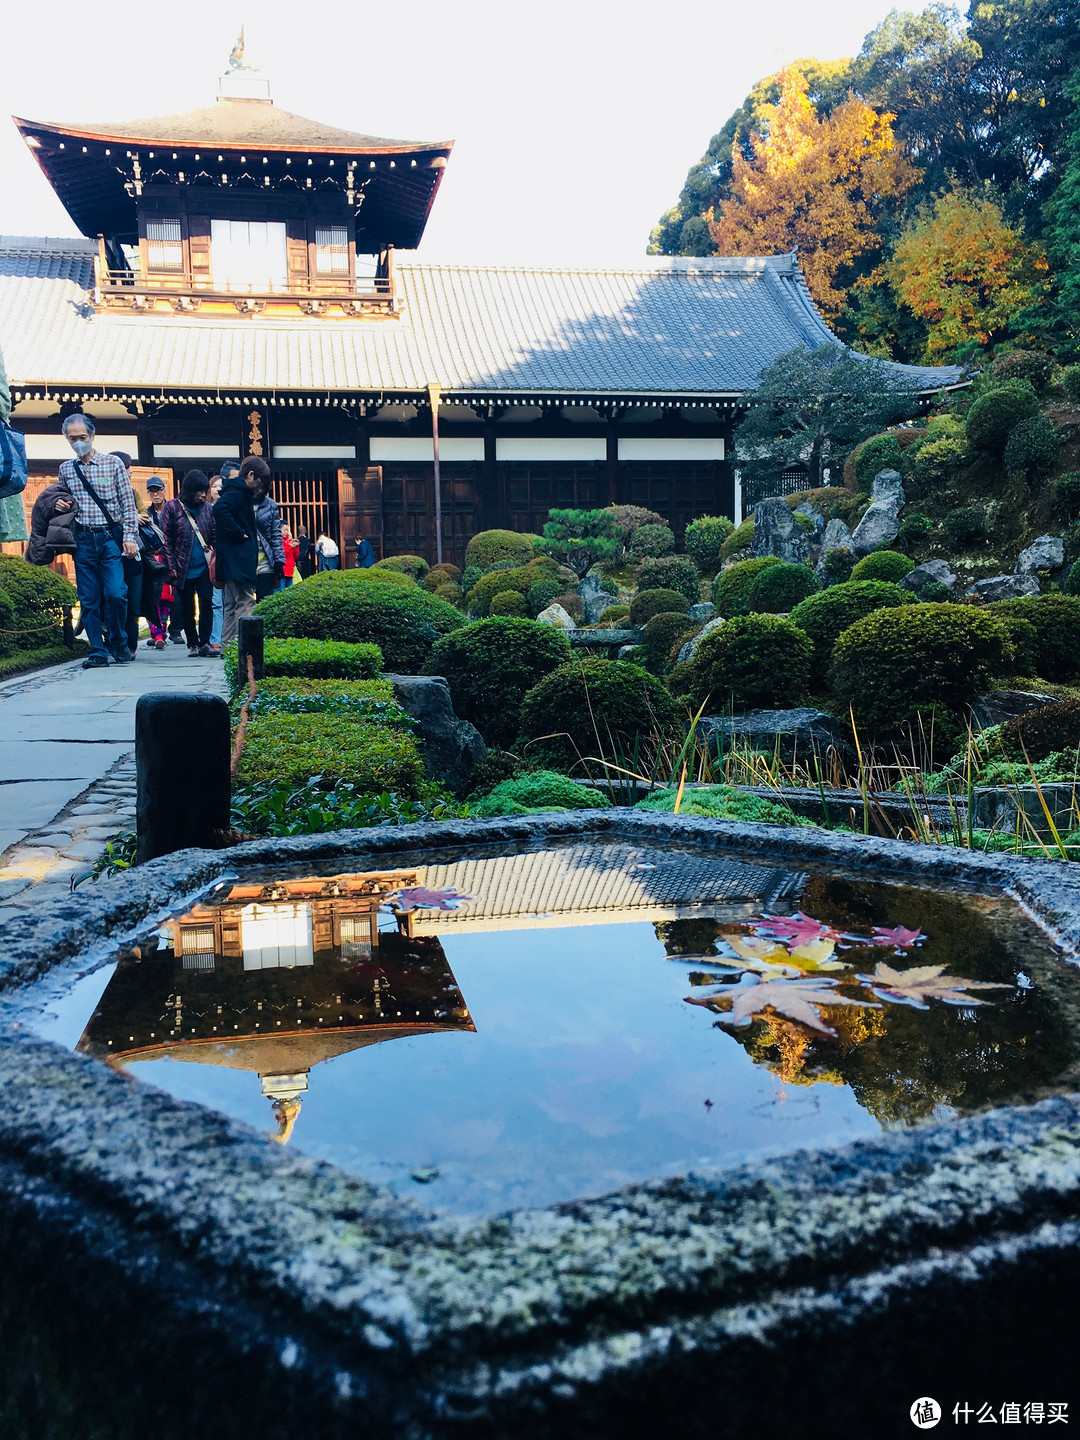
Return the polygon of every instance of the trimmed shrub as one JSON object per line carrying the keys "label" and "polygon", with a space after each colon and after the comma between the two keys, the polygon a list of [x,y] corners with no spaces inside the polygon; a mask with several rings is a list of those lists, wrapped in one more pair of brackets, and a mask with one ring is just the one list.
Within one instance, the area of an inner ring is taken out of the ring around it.
{"label": "trimmed shrub", "polygon": [[470,813],[479,817],[535,813],[541,813],[553,810],[606,808],[610,802],[595,789],[578,784],[565,775],[551,770],[539,770],[498,783],[486,796],[470,808]]}
{"label": "trimmed shrub", "polygon": [[822,562],[826,573],[833,582],[843,583],[849,579],[856,561],[855,551],[840,547],[835,547],[826,550]]}
{"label": "trimmed shrub", "polygon": [[493,616],[519,616],[523,617],[527,614],[526,597],[518,591],[501,591],[492,599],[489,609],[489,614]]}
{"label": "trimmed shrub", "polygon": [[44,566],[33,566],[16,556],[0,555],[0,586],[7,601],[0,623],[3,629],[33,632],[19,635],[0,635],[0,655],[49,648],[63,644],[63,607],[77,604],[76,589],[61,575]]}
{"label": "trimmed shrub", "polygon": [[1063,587],[1064,592],[1071,595],[1080,595],[1080,558],[1071,567]]}
{"label": "trimmed shrub", "polygon": [[527,756],[561,768],[575,764],[580,758],[601,754],[632,755],[636,742],[672,737],[679,729],[680,707],[660,681],[640,666],[623,662],[591,658],[570,661],[542,679],[525,697],[521,709],[521,743]]}
{"label": "trimmed shrub", "polygon": [[909,544],[915,543],[928,537],[934,529],[933,521],[927,515],[914,511],[900,522],[899,539],[902,543]]}
{"label": "trimmed shrub", "polygon": [[526,596],[526,604],[529,615],[534,619],[564,592],[564,581],[556,577],[545,577],[536,581],[530,588]]}
{"label": "trimmed shrub", "polygon": [[949,586],[937,581],[929,581],[920,587],[917,598],[920,603],[954,603],[955,599],[954,592]]}
{"label": "trimmed shrub", "polygon": [[484,572],[477,566],[467,566],[463,572],[460,583],[463,591],[467,596],[469,592],[482,576]]}
{"label": "trimmed shrub", "polygon": [[448,682],[456,715],[474,724],[489,744],[507,746],[518,734],[520,710],[523,698],[542,678],[570,660],[570,646],[565,636],[558,628],[506,615],[470,624],[439,641],[433,648],[422,673],[442,675]]}
{"label": "trimmed shrub", "polygon": [[1005,447],[1003,461],[1005,470],[1009,473],[1022,473],[1029,479],[1042,479],[1051,474],[1057,464],[1060,453],[1060,442],[1054,426],[1046,416],[1040,414],[1029,419],[1020,421],[1011,432]]}
{"label": "trimmed shrub", "polygon": [[269,596],[255,610],[264,620],[267,637],[329,639],[355,643],[369,642],[379,646],[387,670],[417,674],[433,644],[441,637],[465,624],[462,612],[446,601],[422,590],[409,578],[390,571],[377,571],[373,569],[327,572]]}
{"label": "trimmed shrub", "polygon": [[815,574],[807,565],[783,562],[776,566],[768,567],[758,573],[751,586],[748,598],[748,607],[751,612],[761,612],[773,614],[787,613],[808,596],[818,591],[819,585]]}
{"label": "trimmed shrub", "polygon": [[1039,403],[1033,386],[1025,380],[1011,380],[983,393],[972,404],[966,418],[966,431],[969,442],[976,448],[990,454],[1002,455],[1011,430],[1021,421],[1039,414]]}
{"label": "trimmed shrub", "polygon": [[981,511],[973,507],[960,507],[949,512],[944,518],[943,526],[952,548],[961,550],[977,543],[985,538],[986,530],[985,518]]}
{"label": "trimmed shrub", "polygon": [[994,612],[998,622],[1002,627],[1013,650],[1012,671],[1016,674],[1023,675],[1036,673],[1039,658],[1038,643],[1038,635],[1034,625],[1022,616],[997,608]]}
{"label": "trimmed shrub", "polygon": [[1055,488],[1059,501],[1070,509],[1073,510],[1080,506],[1080,472],[1072,471],[1061,475],[1055,483]]}
{"label": "trimmed shrub", "polygon": [[666,589],[678,591],[686,597],[688,605],[696,603],[700,600],[700,588],[697,568],[686,555],[670,555],[657,558],[651,558],[641,561],[637,567],[635,578],[636,587],[639,592],[652,589]]}
{"label": "trimmed shrub", "polygon": [[[267,713],[296,714],[320,713],[341,714],[348,718],[414,731],[416,724],[396,700],[391,682],[380,678],[369,680],[316,679],[291,677],[267,677],[258,683],[258,693],[250,708],[251,715]],[[246,693],[246,687],[241,687],[232,679],[233,700]],[[235,647],[230,647],[234,661],[230,675],[235,678]]]}
{"label": "trimmed shrub", "polygon": [[1035,676],[1052,683],[1068,683],[1080,677],[1080,598],[1058,593],[996,602],[985,608],[997,614],[1015,616],[1027,621],[1035,628],[1035,638],[1031,656]]}
{"label": "trimmed shrub", "polygon": [[1060,703],[1048,705],[1012,718],[1002,726],[1001,737],[1002,745],[1006,752],[1021,760],[1025,756],[1032,761],[1044,760],[1052,754],[1080,749],[1080,702],[1072,699]]}
{"label": "trimmed shrub", "polygon": [[607,607],[601,614],[599,618],[599,624],[607,626],[617,628],[621,622],[628,621],[630,614],[630,606],[622,604],[618,604]]}
{"label": "trimmed shrub", "polygon": [[460,568],[445,561],[443,564],[434,566],[429,570],[423,580],[423,587],[433,593],[437,593],[439,587],[447,583],[461,584],[463,573]]}
{"label": "trimmed shrub", "polygon": [[921,712],[928,721],[935,710],[956,722],[979,693],[1012,661],[1012,651],[1001,624],[987,609],[964,606],[927,604],[881,608],[859,620],[839,636],[833,652],[832,683],[838,699],[869,732],[892,732]]}
{"label": "trimmed shrub", "polygon": [[995,382],[1018,380],[1029,382],[1037,393],[1044,391],[1053,376],[1054,362],[1052,356],[1043,351],[1016,350],[999,357],[993,362],[991,373]]}
{"label": "trimmed shrub", "polygon": [[435,595],[459,608],[464,608],[464,596],[461,586],[451,581],[438,585],[434,591]]}
{"label": "trimmed shrub", "polygon": [[386,557],[376,562],[373,568],[393,571],[407,575],[418,583],[422,583],[429,572],[430,568],[428,562],[421,556],[405,554]]}
{"label": "trimmed shrub", "polygon": [[675,549],[675,538],[671,530],[665,525],[645,525],[635,531],[630,542],[630,553],[633,559],[640,560],[648,558],[665,556],[673,553]]}
{"label": "trimmed shrub", "polygon": [[701,516],[690,522],[686,527],[684,544],[686,551],[702,575],[713,576],[721,564],[720,548],[735,529],[733,521],[726,517],[710,516]]}
{"label": "trimmed shrub", "polygon": [[896,583],[911,571],[914,567],[912,560],[898,551],[880,550],[865,556],[856,563],[851,573],[851,580],[856,582],[876,580]]}
{"label": "trimmed shrub", "polygon": [[[762,823],[807,826],[812,822],[801,819],[786,807],[726,785],[715,785],[698,789],[684,790],[678,814],[697,817],[727,819],[751,823]],[[679,791],[676,787],[654,793],[634,806],[637,810],[672,813]]]}
{"label": "trimmed shrub", "polygon": [[1063,386],[1068,397],[1075,402],[1080,402],[1080,365],[1069,365],[1064,371],[1062,377]]}
{"label": "trimmed shrub", "polygon": [[653,525],[665,526],[666,522],[661,515],[646,508],[627,504],[606,507],[611,516],[614,527],[628,537],[633,535],[640,527]]}
{"label": "trimmed shrub", "polygon": [[667,670],[673,648],[697,628],[684,612],[662,612],[651,617],[644,626],[643,656],[646,667],[655,674],[662,675]]}
{"label": "trimmed shrub", "polygon": [[900,471],[902,463],[902,454],[900,445],[894,435],[886,433],[871,437],[856,449],[852,471],[852,477],[857,491],[869,491],[876,475],[884,470],[890,469]]}
{"label": "trimmed shrub", "polygon": [[880,580],[854,580],[833,586],[802,601],[790,614],[789,619],[809,636],[813,645],[813,662],[815,674],[826,675],[836,639],[854,623],[877,609],[911,604],[914,599],[912,594],[898,585]]}
{"label": "trimmed shrub", "polygon": [[561,606],[579,625],[583,623],[585,618],[584,604],[579,594],[574,590],[564,590],[550,602]]}
{"label": "trimmed shrub", "polygon": [[502,529],[494,529],[477,533],[469,542],[465,556],[466,570],[473,566],[485,574],[501,562],[507,561],[516,566],[524,565],[536,554],[533,536]]}
{"label": "trimmed shrub", "polygon": [[734,529],[722,543],[720,549],[720,560],[724,561],[737,552],[752,545],[754,532],[754,521],[752,515],[742,521],[739,526]]}
{"label": "trimmed shrub", "polygon": [[269,677],[303,677],[315,679],[371,680],[378,678],[382,670],[382,653],[377,645],[369,643],[355,643],[297,638],[266,639],[264,646],[265,674]]}
{"label": "trimmed shrub", "polygon": [[965,441],[958,437],[946,434],[935,438],[930,438],[920,445],[911,462],[911,472],[917,488],[924,492],[935,492],[944,489],[963,467],[967,460],[967,447]]}
{"label": "trimmed shrub", "polygon": [[350,782],[365,793],[390,792],[404,798],[419,798],[429,787],[416,738],[406,730],[352,720],[341,714],[269,714],[255,716],[250,722],[237,778],[241,784],[272,782],[283,785],[302,785],[317,776],[325,789],[338,782]]}
{"label": "trimmed shrub", "polygon": [[695,708],[706,701],[714,714],[756,708],[783,708],[800,704],[809,688],[813,647],[808,635],[789,620],[771,614],[738,615],[704,637],[680,682],[680,690],[692,697]]}
{"label": "trimmed shrub", "polygon": [[498,594],[513,591],[524,597],[538,580],[537,574],[529,567],[523,566],[489,571],[476,582],[466,597],[470,617],[483,617],[489,615],[491,603]]}
{"label": "trimmed shrub", "polygon": [[750,592],[754,582],[763,569],[783,563],[775,556],[764,556],[737,562],[721,572],[712,583],[712,599],[721,617],[730,618],[735,615],[748,613]]}
{"label": "trimmed shrub", "polygon": [[643,626],[654,616],[663,613],[679,612],[685,616],[688,606],[684,595],[676,590],[665,588],[641,590],[632,598],[629,608],[629,618],[632,626]]}

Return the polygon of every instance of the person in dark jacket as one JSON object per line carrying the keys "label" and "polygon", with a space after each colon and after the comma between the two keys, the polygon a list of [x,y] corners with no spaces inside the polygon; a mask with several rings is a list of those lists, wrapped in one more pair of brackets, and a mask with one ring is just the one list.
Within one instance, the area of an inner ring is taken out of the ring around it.
{"label": "person in dark jacket", "polygon": [[238,620],[250,614],[254,608],[258,550],[257,529],[254,508],[254,493],[261,479],[269,476],[269,466],[260,457],[249,457],[243,463],[240,474],[223,477],[221,495],[213,508],[216,535],[217,577],[224,595],[223,647],[236,640]]}
{"label": "person in dark jacket", "polygon": [[209,572],[209,561],[215,542],[214,514],[207,502],[209,479],[202,471],[188,471],[183,480],[179,498],[166,502],[162,512],[162,527],[170,579],[177,591],[181,603],[190,658],[207,657],[221,653],[209,645],[213,618],[212,589]]}
{"label": "person in dark jacket", "polygon": [[297,570],[301,579],[308,579],[314,572],[315,566],[314,543],[308,533],[306,526],[302,524],[297,529],[296,539],[299,549],[297,564]]}
{"label": "person in dark jacket", "polygon": [[[31,514],[30,535],[24,557],[27,562],[36,566],[49,565],[58,553],[75,553],[73,525],[75,517],[72,496],[65,485],[58,481],[43,490],[34,503]],[[53,544],[49,544],[51,528]]]}
{"label": "person in dark jacket", "polygon": [[253,492],[259,549],[257,559],[256,596],[259,601],[278,589],[284,572],[285,560],[280,512],[277,504],[270,494],[271,479],[268,465],[266,476],[259,476],[259,487]]}
{"label": "person in dark jacket", "polygon": [[375,552],[366,537],[357,537],[354,542],[357,568],[372,568],[376,562]]}

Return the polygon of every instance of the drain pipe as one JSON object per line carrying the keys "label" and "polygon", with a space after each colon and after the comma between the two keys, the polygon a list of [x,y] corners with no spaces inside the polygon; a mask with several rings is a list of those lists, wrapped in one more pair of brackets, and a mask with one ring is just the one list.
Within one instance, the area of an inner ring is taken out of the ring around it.
{"label": "drain pipe", "polygon": [[434,465],[435,520],[436,534],[436,563],[440,566],[443,562],[442,514],[438,416],[441,393],[441,385],[429,381],[427,388],[431,413]]}

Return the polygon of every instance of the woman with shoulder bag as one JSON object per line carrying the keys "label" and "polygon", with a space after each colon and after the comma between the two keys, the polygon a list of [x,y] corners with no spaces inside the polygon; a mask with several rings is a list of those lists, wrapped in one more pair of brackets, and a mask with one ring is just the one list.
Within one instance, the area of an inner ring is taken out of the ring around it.
{"label": "woman with shoulder bag", "polygon": [[213,550],[215,531],[213,512],[207,501],[209,480],[202,471],[190,471],[184,477],[179,498],[166,502],[162,512],[162,527],[170,579],[176,590],[182,606],[189,658],[220,655],[220,649],[209,644],[213,618]]}
{"label": "woman with shoulder bag", "polygon": [[139,543],[144,565],[143,612],[150,628],[149,648],[165,650],[169,617],[175,594],[170,582],[162,520],[165,503],[165,483],[159,476],[152,476],[146,483],[147,508],[144,514],[140,515]]}

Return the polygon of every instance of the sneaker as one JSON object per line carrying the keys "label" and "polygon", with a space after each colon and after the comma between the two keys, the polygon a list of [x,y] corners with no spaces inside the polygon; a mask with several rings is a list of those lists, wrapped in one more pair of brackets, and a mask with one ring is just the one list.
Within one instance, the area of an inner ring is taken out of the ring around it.
{"label": "sneaker", "polygon": [[169,635],[170,642],[176,645],[182,645],[186,643],[184,637],[181,635]]}
{"label": "sneaker", "polygon": [[152,637],[145,642],[147,648],[157,648],[158,642]]}
{"label": "sneaker", "polygon": [[127,664],[131,662],[131,657],[128,651],[114,652],[111,656],[112,663],[119,664]]}
{"label": "sneaker", "polygon": [[156,651],[163,651],[165,648],[165,641],[162,639],[158,639],[151,642]]}
{"label": "sneaker", "polygon": [[188,650],[188,654],[189,658],[200,658],[200,648],[197,646],[191,646]]}
{"label": "sneaker", "polygon": [[219,658],[221,654],[220,647],[209,644],[200,647],[199,652],[203,658]]}
{"label": "sneaker", "polygon": [[82,669],[107,668],[109,662],[107,656],[90,656],[82,662]]}

